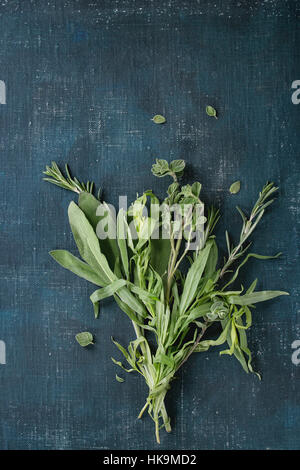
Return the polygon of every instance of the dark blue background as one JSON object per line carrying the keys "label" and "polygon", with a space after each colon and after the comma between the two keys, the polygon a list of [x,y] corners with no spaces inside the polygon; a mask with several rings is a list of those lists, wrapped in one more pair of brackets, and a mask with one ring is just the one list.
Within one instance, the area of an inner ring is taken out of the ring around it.
{"label": "dark blue background", "polygon": [[[112,300],[104,302],[98,322],[94,319],[89,296],[94,287],[59,267],[48,255],[49,249],[64,248],[75,251],[66,213],[72,194],[42,182],[41,173],[50,160],[69,163],[73,173],[83,179],[92,179],[103,188],[106,201],[116,203],[119,194],[132,197],[150,187],[162,196],[166,181],[153,178],[149,170],[155,158],[184,158],[188,163],[186,181],[198,179],[203,183],[203,199],[220,207],[223,215],[217,233],[223,247],[225,226],[235,238],[239,234],[240,218],[234,208],[236,204],[249,210],[262,186],[268,178],[280,186],[279,196],[255,234],[253,249],[262,254],[284,253],[281,259],[267,262],[251,261],[242,273],[245,286],[258,276],[260,288],[289,290],[291,296],[260,304],[254,314],[254,324],[249,335],[255,366],[263,375],[262,383],[253,375],[246,375],[236,360],[227,356],[219,357],[216,349],[194,356],[179,374],[166,401],[173,425],[172,434],[162,433],[162,449],[296,449],[300,443],[300,410],[299,367],[291,363],[292,341],[300,339],[299,300],[299,222],[300,208],[299,119],[300,107],[291,103],[291,83],[300,77],[300,57],[299,4],[295,1],[116,1],[19,1],[1,1],[0,12],[0,77],[7,85],[7,104],[0,107],[1,296],[0,339],[7,343],[7,365],[0,365],[0,449],[155,449],[153,424],[148,416],[137,422],[136,417],[145,400],[146,387],[140,378],[130,374],[121,385],[115,379],[115,373],[124,376],[110,360],[110,356],[120,357],[110,339],[111,334],[123,344],[134,338],[131,325]],[[81,349],[74,339],[76,332],[91,330],[97,339],[92,349]],[[235,196],[229,195],[228,186],[238,178],[242,183],[241,192]],[[155,113],[166,115],[167,123],[161,127],[150,121]],[[204,113],[207,103],[218,109],[219,119],[210,118]]]}

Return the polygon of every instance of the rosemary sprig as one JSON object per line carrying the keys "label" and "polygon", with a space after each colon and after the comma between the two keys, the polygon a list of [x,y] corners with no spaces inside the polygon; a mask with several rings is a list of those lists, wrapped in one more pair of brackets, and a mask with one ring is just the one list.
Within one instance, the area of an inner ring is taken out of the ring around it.
{"label": "rosemary sprig", "polygon": [[50,178],[43,178],[44,180],[56,185],[60,187],[74,192],[79,194],[83,192],[93,193],[94,183],[89,181],[85,185],[85,183],[79,181],[76,177],[72,178],[67,164],[65,166],[65,171],[67,175],[66,178],[63,174],[54,160],[51,167],[46,166],[46,171],[42,172]]}

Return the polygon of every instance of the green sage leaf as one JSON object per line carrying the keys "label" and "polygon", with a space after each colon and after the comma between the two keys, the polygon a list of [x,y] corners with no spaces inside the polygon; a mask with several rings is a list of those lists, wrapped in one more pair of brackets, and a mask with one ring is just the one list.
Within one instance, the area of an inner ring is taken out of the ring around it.
{"label": "green sage leaf", "polygon": [[[104,203],[102,203],[91,194],[86,192],[83,192],[79,194],[78,205],[83,212],[96,233],[98,223],[101,224],[101,220],[104,220],[104,216],[97,215],[97,213],[101,207],[104,210],[102,212],[106,214],[106,218],[111,225],[113,222],[112,214],[110,214],[110,210],[108,206]],[[115,261],[118,255],[118,249],[117,242],[115,238],[107,237],[107,238],[99,240],[101,252],[105,255],[109,263],[111,269],[113,269]]]}
{"label": "green sage leaf", "polygon": [[99,241],[92,227],[82,210],[73,202],[71,202],[68,209],[69,220],[72,232],[81,257],[97,272],[99,277],[101,277],[103,286],[108,284],[116,279],[116,277],[110,268],[106,258],[101,252],[100,249]]}
{"label": "green sage leaf", "polygon": [[49,253],[60,265],[77,275],[96,285],[100,286],[104,285],[101,276],[99,276],[97,272],[87,264],[71,254],[71,253],[65,250],[54,250]]}

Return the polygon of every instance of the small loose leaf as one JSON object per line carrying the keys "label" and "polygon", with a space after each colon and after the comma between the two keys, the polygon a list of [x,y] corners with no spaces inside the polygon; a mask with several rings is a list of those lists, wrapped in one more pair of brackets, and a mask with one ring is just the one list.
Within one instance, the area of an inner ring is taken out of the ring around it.
{"label": "small loose leaf", "polygon": [[78,343],[83,347],[85,347],[91,344],[95,344],[93,342],[93,335],[89,332],[80,332],[82,333],[78,333],[75,337]]}
{"label": "small loose leaf", "polygon": [[233,194],[237,194],[240,190],[241,185],[240,181],[234,181],[236,182],[232,183],[229,189],[230,193]]}
{"label": "small loose leaf", "polygon": [[217,120],[217,114],[216,109],[209,105],[207,106],[206,107],[206,111],[207,115],[211,117],[215,117]]}
{"label": "small loose leaf", "polygon": [[116,374],[116,379],[119,383],[123,383],[124,381],[124,379],[120,377]]}
{"label": "small loose leaf", "polygon": [[152,121],[156,124],[162,124],[166,122],[166,118],[164,116],[157,114],[159,115],[155,115],[152,119]]}

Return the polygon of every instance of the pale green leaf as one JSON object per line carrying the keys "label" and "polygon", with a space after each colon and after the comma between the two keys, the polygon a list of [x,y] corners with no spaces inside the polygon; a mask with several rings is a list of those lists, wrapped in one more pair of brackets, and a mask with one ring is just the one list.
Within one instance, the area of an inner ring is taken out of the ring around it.
{"label": "pale green leaf", "polygon": [[212,240],[209,240],[206,245],[204,249],[200,251],[194,262],[189,269],[184,285],[184,287],[179,308],[180,314],[184,314],[184,313],[192,302],[196,294],[198,286],[206,265],[210,250],[212,246]]}
{"label": "pale green leaf", "polygon": [[212,116],[210,117],[215,117],[217,120],[217,113],[215,109],[216,108],[211,107],[213,106],[208,105],[207,107],[206,105],[206,111],[207,115]]}
{"label": "pale green leaf", "polygon": [[156,124],[162,124],[166,122],[166,118],[164,116],[157,114],[159,115],[155,115],[152,119],[152,121]]}
{"label": "pale green leaf", "polygon": [[49,253],[60,265],[69,270],[75,274],[99,286],[103,285],[102,279],[94,269],[90,267],[90,266],[71,254],[71,253],[65,250],[54,250]]}
{"label": "pale green leaf", "polygon": [[78,333],[75,337],[78,343],[83,347],[85,347],[91,344],[93,344],[93,335],[89,332],[80,332],[82,333]]}
{"label": "pale green leaf", "polygon": [[90,297],[91,302],[92,301],[94,308],[95,317],[97,318],[99,313],[99,301],[111,296],[116,293],[119,289],[125,285],[126,285],[127,281],[122,279],[118,279],[109,285],[100,289],[96,290]]}
{"label": "pale green leaf", "polygon": [[81,256],[98,274],[102,281],[102,285],[106,285],[116,279],[116,277],[109,267],[106,257],[101,253],[98,239],[91,225],[81,209],[73,202],[71,202],[68,209],[69,219],[74,238]]}
{"label": "pale green leaf", "polygon": [[231,304],[238,305],[251,305],[260,302],[272,299],[279,296],[284,295],[289,295],[289,293],[284,291],[257,291],[259,292],[255,292],[241,296],[229,296],[227,301]]}
{"label": "pale green leaf", "polygon": [[232,183],[229,189],[230,193],[233,194],[237,194],[240,190],[241,185],[240,181],[234,181],[236,182]]}
{"label": "pale green leaf", "polygon": [[129,262],[127,246],[127,224],[125,224],[125,213],[124,209],[120,209],[120,210],[117,217],[117,242],[118,244],[121,257],[123,269],[127,280],[129,280]]}
{"label": "pale green leaf", "polygon": [[[91,194],[86,192],[82,192],[79,196],[78,203],[79,207],[84,213],[96,233],[98,223],[103,219],[103,216],[97,215],[97,211],[99,211],[99,206],[102,207],[104,213],[109,214],[109,222],[113,223],[112,215],[109,212],[109,208],[98,200]],[[110,266],[113,270],[115,260],[118,255],[118,249],[117,242],[115,238],[108,237],[99,241],[101,250],[106,257]]]}

